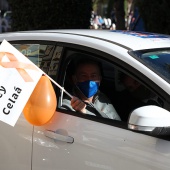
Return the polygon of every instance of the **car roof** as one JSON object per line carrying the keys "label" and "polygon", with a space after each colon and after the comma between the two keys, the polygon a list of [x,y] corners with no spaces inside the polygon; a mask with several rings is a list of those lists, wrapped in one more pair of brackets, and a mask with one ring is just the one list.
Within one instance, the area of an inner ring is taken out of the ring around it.
{"label": "car roof", "polygon": [[[132,66],[132,67],[137,68],[143,73],[147,73],[147,76],[157,84],[163,87],[164,91],[170,94],[169,86],[170,88],[170,84],[150,70],[146,71],[146,66],[142,64],[135,59],[131,56],[126,54],[128,50],[131,50],[153,49],[155,48],[170,48],[170,36],[166,35],[157,34],[151,33],[146,33],[126,31],[121,31],[99,30],[89,30],[91,29],[85,30],[70,30],[64,29],[66,30],[41,30],[29,31],[25,31],[6,33],[0,34],[0,40],[6,39],[8,41],[29,40],[37,40],[50,41],[74,44],[83,45],[87,47],[92,47],[97,49],[103,52],[107,52],[109,54],[113,55],[118,58]],[[161,85],[164,84],[164,86]]]}
{"label": "car roof", "polygon": [[25,33],[29,35],[30,32],[32,34],[41,33],[42,37],[44,33],[44,35],[49,35],[53,34],[54,37],[58,35],[59,34],[67,34],[82,37],[87,37],[95,39],[97,39],[113,43],[119,46],[126,48],[126,49],[137,50],[157,48],[166,48],[170,47],[170,36],[168,35],[159,34],[146,32],[138,32],[122,30],[117,30],[113,31],[109,30],[99,30],[81,29],[65,29],[61,30],[41,30],[29,31],[11,32],[11,34],[15,36],[15,33],[19,33],[24,35]]}

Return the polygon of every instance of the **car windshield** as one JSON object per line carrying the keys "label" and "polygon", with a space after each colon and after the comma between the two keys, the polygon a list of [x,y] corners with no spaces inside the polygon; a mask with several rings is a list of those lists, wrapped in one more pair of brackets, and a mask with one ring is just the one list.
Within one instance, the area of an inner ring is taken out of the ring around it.
{"label": "car windshield", "polygon": [[156,73],[170,83],[170,49],[156,49],[152,50],[148,50],[134,51],[132,52],[133,56],[137,57],[137,59],[138,59],[145,65]]}

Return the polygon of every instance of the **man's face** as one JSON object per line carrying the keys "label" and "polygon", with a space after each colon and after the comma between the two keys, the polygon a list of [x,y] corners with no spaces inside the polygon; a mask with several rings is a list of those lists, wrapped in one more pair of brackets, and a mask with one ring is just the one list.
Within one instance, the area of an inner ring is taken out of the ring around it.
{"label": "man's face", "polygon": [[79,65],[77,69],[76,73],[73,78],[74,83],[87,81],[90,80],[95,81],[100,83],[101,79],[101,76],[100,71],[98,65],[94,64],[81,64],[83,65]]}

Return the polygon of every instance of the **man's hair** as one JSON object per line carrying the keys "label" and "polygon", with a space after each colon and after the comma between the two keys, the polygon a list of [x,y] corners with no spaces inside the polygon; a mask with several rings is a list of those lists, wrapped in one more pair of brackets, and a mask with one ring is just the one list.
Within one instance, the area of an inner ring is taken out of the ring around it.
{"label": "man's hair", "polygon": [[78,57],[75,58],[74,62],[73,66],[74,65],[72,74],[75,74],[79,66],[80,67],[82,65],[93,64],[97,66],[98,66],[101,76],[102,74],[102,64],[98,61],[87,55],[83,54],[77,54]]}
{"label": "man's hair", "polygon": [[74,84],[72,78],[72,77],[75,73],[76,72],[78,67],[82,64],[90,64],[92,63],[98,66],[99,68],[99,69],[101,76],[103,75],[102,64],[98,61],[94,59],[92,58],[94,57],[84,54],[79,53],[75,53],[69,56],[70,60],[69,64],[68,64],[66,73],[66,77],[65,90],[66,88],[69,92],[70,90],[71,92],[72,88],[70,89]]}

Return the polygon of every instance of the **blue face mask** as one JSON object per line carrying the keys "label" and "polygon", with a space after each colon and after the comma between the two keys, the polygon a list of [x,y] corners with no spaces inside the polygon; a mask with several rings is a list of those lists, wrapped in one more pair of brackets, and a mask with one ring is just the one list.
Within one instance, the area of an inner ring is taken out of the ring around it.
{"label": "blue face mask", "polygon": [[99,88],[99,82],[94,82],[96,81],[87,80],[89,81],[79,82],[76,84],[77,86],[86,97],[89,98],[95,95],[97,92]]}

